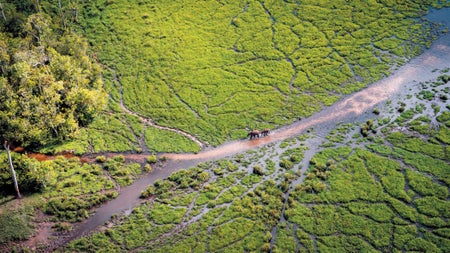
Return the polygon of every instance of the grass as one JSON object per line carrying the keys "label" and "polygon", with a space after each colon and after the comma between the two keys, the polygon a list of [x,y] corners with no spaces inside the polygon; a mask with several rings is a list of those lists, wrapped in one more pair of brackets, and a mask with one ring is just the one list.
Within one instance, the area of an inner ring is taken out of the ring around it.
{"label": "grass", "polygon": [[31,236],[33,232],[33,228],[31,225],[31,217],[34,211],[30,210],[26,210],[22,209],[20,210],[16,210],[12,212],[4,212],[0,213],[0,225],[2,228],[0,234],[0,243],[5,244],[12,241],[24,240]]}
{"label": "grass", "polygon": [[147,145],[149,150],[155,152],[176,152],[174,153],[181,152],[197,152],[201,149],[197,144],[186,137],[175,133],[174,132],[166,131],[154,128],[147,128],[145,131],[145,141]]}
{"label": "grass", "polygon": [[[308,170],[302,183],[294,183],[300,175],[294,165],[289,171],[283,167],[287,161],[296,164],[300,162],[306,149],[304,143],[308,138],[286,140],[281,143],[219,161],[200,164],[196,167],[174,173],[168,179],[158,181],[146,191],[145,204],[135,208],[131,215],[121,217],[105,236],[122,251],[140,249],[154,252],[205,251],[219,252],[250,251],[269,252],[302,251],[369,251],[377,252],[400,251],[426,251],[445,252],[450,249],[450,240],[448,233],[449,204],[448,199],[448,159],[440,149],[447,145],[436,131],[414,131],[417,126],[434,121],[439,122],[439,129],[447,129],[448,112],[426,115],[434,101],[423,104],[424,110],[415,112],[400,124],[402,128],[413,131],[398,132],[399,120],[394,120],[379,125],[380,131],[371,134],[374,140],[353,141],[360,144],[356,147],[342,145],[342,139],[351,142],[355,129],[349,125],[339,125],[324,142],[336,141],[337,147],[320,147],[320,152],[316,153],[310,161]],[[86,249],[79,244],[96,246],[105,244],[94,235],[71,242],[66,251],[81,251]],[[129,234],[130,229],[139,231],[140,237]],[[405,119],[401,112],[396,112],[395,118]],[[273,153],[269,159],[260,153]],[[175,230],[169,225],[178,226],[181,230]],[[129,242],[123,243],[129,237]],[[171,236],[162,236],[167,233]]]}
{"label": "grass", "polygon": [[103,168],[99,165],[94,164],[90,165],[86,164],[81,164],[77,159],[67,160],[61,157],[55,160],[42,162],[42,166],[47,169],[48,176],[47,187],[43,192],[43,196],[46,200],[43,206],[43,211],[48,214],[52,215],[56,221],[68,221],[73,222],[80,221],[88,217],[90,212],[91,208],[97,206],[106,201],[117,196],[117,185],[124,186],[130,184],[142,173],[142,169],[139,164],[129,163],[125,163],[124,157],[119,156],[108,159],[102,164]]}
{"label": "grass", "polygon": [[138,138],[143,135],[142,123],[136,121],[140,120],[130,115],[116,113],[115,115],[103,114],[95,118],[92,124],[87,128],[81,129],[75,140],[61,145],[44,147],[39,151],[45,153],[57,153],[69,150],[73,150],[75,154],[81,154],[89,152],[94,153],[105,151],[119,152],[124,151],[137,151],[140,149]]}
{"label": "grass", "polygon": [[[105,65],[105,84],[110,96],[110,109],[113,115],[105,115],[114,129],[98,120],[97,124],[82,132],[76,141],[65,146],[78,152],[141,150],[135,137],[141,137],[145,131],[145,141],[151,152],[197,152],[200,148],[176,132],[163,131],[140,124],[138,118],[121,114],[120,99],[128,109],[161,125],[178,129],[195,136],[203,142],[215,146],[230,140],[245,138],[247,130],[257,128],[274,128],[293,122],[337,101],[342,95],[349,94],[389,74],[392,67],[397,67],[423,50],[436,36],[435,28],[426,21],[417,19],[431,6],[443,7],[435,1],[415,1],[394,5],[388,1],[382,2],[306,1],[301,4],[271,1],[262,3],[258,1],[221,3],[210,1],[200,3],[196,1],[148,2],[106,1],[85,1],[79,11],[80,28],[88,39],[99,60]],[[115,119],[123,123],[115,125]]]}
{"label": "grass", "polygon": [[[110,112],[98,118],[94,125],[80,134],[80,140],[60,147],[49,147],[50,153],[70,148],[81,154],[86,150],[139,150],[143,137],[150,151],[197,152],[199,148],[184,136],[145,126],[141,118],[120,112],[120,84],[124,89],[124,103],[130,109],[161,124],[184,130],[213,145],[246,135],[245,128],[278,126],[302,117],[388,73],[387,69],[418,53],[432,36],[426,26],[415,23],[421,12],[428,7],[423,1],[410,1],[408,7],[386,1],[383,9],[376,2],[342,4],[331,10],[329,2],[306,1],[303,5],[268,2],[231,3],[224,5],[214,2],[184,2],[185,9],[179,8],[178,2],[150,4],[142,1],[126,6],[119,1],[92,1],[86,4],[81,21],[102,62],[117,72],[120,83],[106,70],[105,78],[111,95]],[[418,118],[427,110],[403,108],[402,115],[380,131],[370,133],[372,140],[362,140],[360,147],[340,146],[354,128],[348,124],[335,129],[327,140],[337,147],[324,148],[312,158],[303,183],[299,183],[298,163],[303,159],[305,138],[285,141],[276,148],[267,146],[264,152],[271,153],[270,159],[256,151],[176,172],[166,179],[157,181],[142,193],[143,203],[130,213],[113,221],[113,226],[74,241],[63,250],[68,252],[123,251],[178,252],[197,251],[346,251],[450,251],[448,189],[449,185],[447,139],[450,114],[436,104],[444,102],[438,95],[422,101],[434,114],[421,116],[438,120],[439,130],[428,132],[431,119]],[[39,163],[23,158],[20,176],[40,189],[41,204],[29,205],[46,211],[58,222],[83,220],[93,207],[117,195],[116,186],[129,184],[142,170],[139,165],[126,163],[123,156],[99,158],[99,164],[83,164],[75,160],[58,159]],[[3,241],[20,239],[30,236],[29,209],[0,215],[0,221],[4,226]],[[360,9],[349,22],[350,7]],[[10,232],[15,224],[21,230],[16,234]],[[399,125],[413,132],[398,132]],[[1,186],[7,188],[9,180],[4,179]],[[305,15],[313,10],[316,16]],[[2,167],[2,176],[9,172]],[[337,23],[323,23],[325,19]]]}
{"label": "grass", "polygon": [[[27,239],[33,234],[41,221],[36,216],[41,212],[48,215],[46,221],[54,223],[54,229],[67,231],[72,229],[72,223],[83,221],[91,215],[94,207],[118,196],[118,185],[124,186],[132,183],[144,170],[139,164],[125,162],[124,157],[118,156],[107,159],[98,164],[92,164],[82,163],[76,158],[67,159],[61,156],[53,160],[38,161],[23,155],[13,154],[15,167],[21,190],[24,195],[19,204],[12,205],[20,200],[10,200],[11,204],[5,197],[0,209],[0,222],[3,229],[0,235],[0,241],[6,245],[16,241]],[[0,171],[1,175],[0,188],[3,194],[8,194],[12,188],[9,168],[1,166]],[[6,154],[0,153],[0,159],[6,159]]]}
{"label": "grass", "polygon": [[[159,180],[142,193],[142,198],[146,200],[145,204],[133,210],[131,216],[121,218],[118,227],[111,228],[106,235],[117,246],[125,250],[132,250],[138,247],[150,247],[153,252],[172,251],[199,250],[218,251],[222,250],[231,251],[257,251],[267,248],[267,229],[273,226],[278,222],[283,204],[283,193],[274,180],[263,180],[265,175],[258,175],[253,173],[253,167],[240,166],[240,159],[231,159],[201,164],[196,167],[175,172],[165,180]],[[94,243],[104,244],[103,240],[97,242],[98,237],[92,237],[88,240],[84,239],[72,243],[67,250],[70,251],[85,250],[87,245]],[[291,147],[285,147],[284,156],[289,156],[295,154],[302,157],[304,148]],[[263,158],[259,152],[247,153],[246,159],[252,161],[256,157]],[[165,233],[171,234],[164,243],[160,243],[155,240]],[[273,172],[282,176],[293,179],[296,175],[286,176],[284,170],[279,169]],[[139,231],[140,237],[131,237],[128,232],[132,227],[134,231]],[[183,227],[179,234],[170,225]],[[124,243],[125,238],[130,238],[130,242]]]}

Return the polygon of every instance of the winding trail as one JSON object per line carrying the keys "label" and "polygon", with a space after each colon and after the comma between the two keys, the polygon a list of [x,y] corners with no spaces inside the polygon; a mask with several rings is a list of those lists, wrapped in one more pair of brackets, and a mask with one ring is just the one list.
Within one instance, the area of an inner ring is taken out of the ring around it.
{"label": "winding trail", "polygon": [[[166,178],[172,173],[181,169],[190,167],[205,161],[220,159],[299,135],[312,128],[319,132],[323,129],[331,129],[339,123],[347,123],[364,120],[373,116],[372,109],[385,102],[394,95],[398,94],[404,89],[408,89],[408,84],[436,79],[441,73],[433,70],[442,70],[450,67],[450,34],[446,34],[433,43],[432,47],[397,70],[391,75],[354,94],[348,96],[331,106],[326,108],[310,117],[274,131],[269,136],[257,139],[233,141],[214,148],[208,148],[196,154],[159,154],[169,159],[163,167],[155,169],[154,173],[142,176],[131,185],[121,189],[119,196],[99,207],[93,216],[76,226],[73,231],[62,240],[59,245],[53,245],[52,251],[72,240],[87,234],[91,231],[102,225],[111,218],[114,214],[127,213],[131,212],[132,208],[141,202],[139,195],[149,185],[160,179]],[[177,131],[174,129],[158,126],[151,121],[127,109],[121,100],[121,106],[124,112],[140,117],[146,123],[160,129]],[[126,154],[127,159],[144,162],[149,154]],[[184,136],[191,136],[180,131]],[[198,145],[204,146],[197,140]]]}
{"label": "winding trail", "polygon": [[203,143],[194,136],[188,133],[175,128],[172,128],[158,125],[154,123],[152,119],[148,118],[142,116],[137,113],[130,110],[124,105],[123,98],[123,85],[117,75],[116,70],[110,69],[113,71],[114,75],[114,79],[120,86],[119,90],[120,96],[120,106],[123,111],[128,114],[135,116],[139,118],[146,124],[152,127],[163,130],[175,132],[184,136],[188,138],[194,142],[202,148],[206,147]]}

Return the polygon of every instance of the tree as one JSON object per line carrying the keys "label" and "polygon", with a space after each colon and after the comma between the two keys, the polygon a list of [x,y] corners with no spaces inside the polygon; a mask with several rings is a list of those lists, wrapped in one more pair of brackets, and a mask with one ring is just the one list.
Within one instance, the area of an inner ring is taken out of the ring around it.
{"label": "tree", "polygon": [[7,151],[8,161],[11,171],[14,187],[16,194],[16,198],[20,198],[22,197],[19,189],[17,178],[12,161],[10,150],[10,144],[9,142],[5,140],[3,145],[6,151]]}
{"label": "tree", "polygon": [[[23,29],[24,37],[13,37],[7,34],[0,34],[0,38],[4,38],[8,42],[0,42],[0,139],[8,155],[10,169],[17,198],[21,197],[17,180],[10,153],[11,147],[18,145],[31,148],[66,140],[74,136],[80,127],[89,124],[100,110],[106,105],[106,95],[102,87],[100,67],[87,56],[87,43],[75,34],[67,30],[62,34],[55,34],[50,27],[51,17],[39,13],[28,16],[26,24]],[[6,45],[8,50],[3,50]]]}
{"label": "tree", "polygon": [[5,13],[3,7],[2,3],[0,1],[0,9],[2,16],[2,17],[5,23],[7,21]]}

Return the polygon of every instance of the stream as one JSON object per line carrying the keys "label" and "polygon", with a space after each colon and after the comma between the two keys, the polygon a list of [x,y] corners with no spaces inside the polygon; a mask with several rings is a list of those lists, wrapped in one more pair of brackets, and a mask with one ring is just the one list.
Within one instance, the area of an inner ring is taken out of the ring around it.
{"label": "stream", "polygon": [[[442,70],[450,67],[450,33],[447,33],[434,42],[423,54],[411,60],[388,77],[374,83],[360,91],[347,96],[331,106],[323,109],[310,117],[281,128],[272,131],[269,136],[250,140],[240,140],[229,142],[220,146],[203,150],[196,154],[177,154],[169,153],[159,155],[168,158],[163,166],[154,170],[151,174],[147,174],[136,180],[132,185],[122,188],[117,198],[110,201],[100,206],[92,217],[75,226],[73,231],[62,240],[66,243],[87,234],[91,231],[104,224],[115,214],[128,213],[141,202],[139,198],[141,192],[157,180],[166,178],[172,173],[181,169],[190,167],[202,162],[215,160],[228,157],[250,150],[255,149],[299,135],[314,127],[314,134],[323,136],[340,123],[360,122],[375,117],[371,110],[384,103],[396,94],[400,94],[405,89],[410,89],[411,84],[435,79],[442,73],[433,70]],[[443,23],[446,27],[450,27],[450,8],[432,12],[425,17],[435,22]],[[127,154],[126,157],[131,160],[145,161],[149,154]],[[53,245],[58,247],[63,245]]]}

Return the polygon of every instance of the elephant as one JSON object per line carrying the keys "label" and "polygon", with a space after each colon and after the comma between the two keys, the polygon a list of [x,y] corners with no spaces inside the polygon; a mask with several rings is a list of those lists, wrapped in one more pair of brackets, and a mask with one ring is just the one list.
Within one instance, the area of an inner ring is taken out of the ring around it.
{"label": "elephant", "polygon": [[261,136],[265,136],[269,135],[270,131],[271,130],[267,128],[267,129],[262,130],[260,133]]}
{"label": "elephant", "polygon": [[250,140],[254,138],[258,138],[260,135],[260,131],[255,129],[256,130],[254,130],[250,132],[249,132],[247,136],[251,137],[250,138]]}

